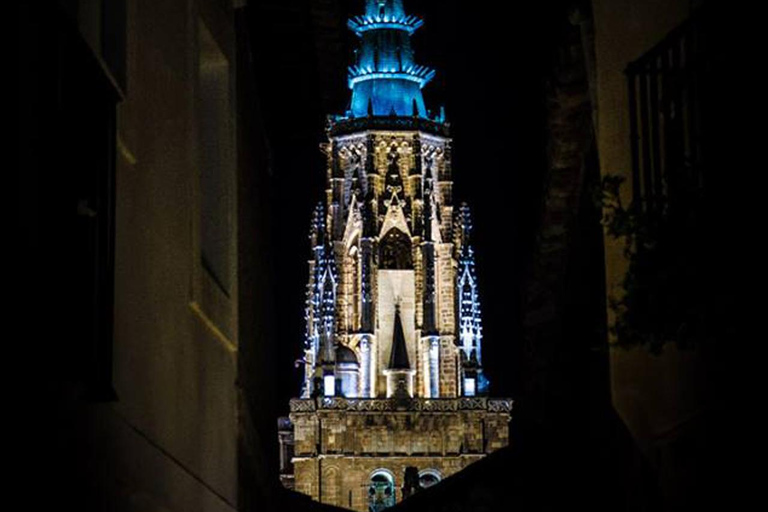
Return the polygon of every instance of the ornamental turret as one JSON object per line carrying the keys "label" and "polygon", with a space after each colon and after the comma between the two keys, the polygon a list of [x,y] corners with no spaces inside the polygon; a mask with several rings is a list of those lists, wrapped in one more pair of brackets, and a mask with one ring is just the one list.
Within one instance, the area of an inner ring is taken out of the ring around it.
{"label": "ornamental turret", "polygon": [[415,63],[410,40],[412,35],[422,24],[422,19],[405,14],[402,0],[367,0],[365,14],[349,19],[348,26],[362,41],[356,53],[356,62],[349,67],[349,86],[352,92],[349,114],[354,117],[377,116],[414,116],[426,117],[427,113],[421,90],[434,76],[434,71]]}

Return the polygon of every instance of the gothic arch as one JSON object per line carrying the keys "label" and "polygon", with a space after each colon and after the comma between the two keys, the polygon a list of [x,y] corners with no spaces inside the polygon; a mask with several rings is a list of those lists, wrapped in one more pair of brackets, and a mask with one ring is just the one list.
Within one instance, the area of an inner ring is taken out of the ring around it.
{"label": "gothic arch", "polygon": [[321,490],[323,502],[328,503],[340,503],[341,495],[341,481],[339,469],[335,466],[330,466],[322,468],[322,488]]}
{"label": "gothic arch", "polygon": [[410,237],[396,227],[388,231],[381,240],[379,248],[379,268],[383,270],[413,270],[412,247]]}

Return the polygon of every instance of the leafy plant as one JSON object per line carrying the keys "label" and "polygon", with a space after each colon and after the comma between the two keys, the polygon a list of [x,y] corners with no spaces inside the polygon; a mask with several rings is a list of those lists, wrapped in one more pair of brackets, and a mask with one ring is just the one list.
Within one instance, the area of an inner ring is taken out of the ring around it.
{"label": "leafy plant", "polygon": [[711,299],[707,285],[705,237],[702,228],[703,209],[699,190],[694,188],[687,190],[675,189],[674,202],[666,195],[654,196],[652,205],[636,202],[628,206],[623,205],[620,192],[625,178],[615,175],[608,175],[603,178],[600,188],[595,191],[595,199],[603,210],[603,224],[609,237],[624,241],[624,253],[630,265],[622,283],[623,296],[609,298],[609,306],[616,314],[616,321],[612,328],[618,346],[627,347],[642,346],[658,355],[667,343],[676,343],[679,348],[689,348],[717,334],[720,325],[712,325],[719,320],[712,313]]}

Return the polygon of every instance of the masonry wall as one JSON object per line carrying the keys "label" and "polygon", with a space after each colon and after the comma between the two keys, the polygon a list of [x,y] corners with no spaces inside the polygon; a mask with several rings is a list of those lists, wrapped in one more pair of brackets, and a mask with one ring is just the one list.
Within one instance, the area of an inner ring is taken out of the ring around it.
{"label": "masonry wall", "polygon": [[413,466],[420,470],[433,469],[446,478],[490,453],[509,444],[509,414],[484,411],[427,412],[406,411],[400,412],[351,412],[340,410],[323,410],[315,412],[292,413],[291,417],[294,427],[295,453],[294,464],[295,490],[322,502],[363,511],[367,509],[367,494],[371,476],[376,469],[388,470],[394,477],[399,501],[406,466]]}
{"label": "masonry wall", "polygon": [[[447,457],[391,457],[384,460],[368,457],[330,457],[296,461],[297,483],[300,478],[303,483],[301,487],[297,486],[296,490],[310,496],[320,502],[362,512],[368,511],[368,488],[371,475],[377,470],[385,469],[394,475],[395,496],[398,503],[402,500],[402,489],[406,467],[415,467],[420,470],[429,469],[436,471],[445,477],[457,473],[469,465],[481,459],[481,454]],[[322,495],[318,494],[319,483],[322,483]]]}

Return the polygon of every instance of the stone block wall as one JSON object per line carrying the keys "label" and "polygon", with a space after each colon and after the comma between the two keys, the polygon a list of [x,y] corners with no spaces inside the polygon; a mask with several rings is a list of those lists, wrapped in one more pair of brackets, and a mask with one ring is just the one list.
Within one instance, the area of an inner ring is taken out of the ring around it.
{"label": "stone block wall", "polygon": [[296,461],[296,490],[326,504],[334,505],[362,512],[368,511],[368,492],[370,480],[373,473],[383,469],[393,475],[396,501],[401,502],[405,471],[408,466],[416,467],[419,471],[432,470],[445,478],[465,468],[469,465],[481,459],[482,455],[461,455],[446,457],[415,456],[407,457],[391,457],[386,459],[367,457],[329,457],[321,459],[304,459]]}
{"label": "stone block wall", "polygon": [[440,342],[440,353],[439,357],[440,373],[441,377],[440,382],[440,397],[450,398],[458,396],[457,382],[458,384],[458,348],[454,345],[454,336],[442,336]]}
{"label": "stone block wall", "polygon": [[483,452],[490,453],[509,445],[509,416],[506,414],[489,414],[485,415],[483,419],[484,437],[485,446],[483,448]]}
{"label": "stone block wall", "polygon": [[402,486],[406,467],[413,466],[420,471],[431,470],[444,478],[453,474],[488,454],[508,444],[509,402],[478,399],[470,402],[466,399],[452,400],[417,400],[399,410],[396,402],[389,400],[352,400],[337,399],[326,401],[298,401],[290,418],[294,425],[295,445],[294,472],[295,490],[322,502],[361,511],[367,510],[370,479],[375,471],[384,470],[394,479],[397,500],[402,499]]}

